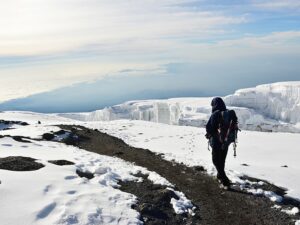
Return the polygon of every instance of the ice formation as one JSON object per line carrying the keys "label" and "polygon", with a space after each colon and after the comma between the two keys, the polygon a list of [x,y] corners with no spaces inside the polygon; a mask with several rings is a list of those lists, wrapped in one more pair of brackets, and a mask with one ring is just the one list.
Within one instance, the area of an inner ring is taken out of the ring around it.
{"label": "ice formation", "polygon": [[283,82],[279,83],[275,83],[271,84],[260,85],[254,88],[242,89],[235,92],[235,94],[226,97],[225,100],[228,105],[240,107],[245,107],[250,108],[258,112],[266,117],[271,118],[278,121],[282,121],[291,124],[293,124],[299,127],[300,121],[300,82]]}
{"label": "ice formation", "polygon": [[[230,108],[235,110],[239,118],[240,128],[248,130],[264,131],[295,132],[300,132],[300,117],[298,116],[300,112],[300,82],[286,82],[282,83],[278,83],[262,85],[253,88],[237,90],[233,95],[224,97],[225,102]],[[59,114],[62,116],[83,121],[107,121],[121,119],[142,120],[168,124],[173,125],[183,125],[200,127],[204,127],[207,122],[211,112],[210,102],[212,98],[174,98],[163,100],[149,100],[131,101],[121,104],[109,107],[89,113]]]}

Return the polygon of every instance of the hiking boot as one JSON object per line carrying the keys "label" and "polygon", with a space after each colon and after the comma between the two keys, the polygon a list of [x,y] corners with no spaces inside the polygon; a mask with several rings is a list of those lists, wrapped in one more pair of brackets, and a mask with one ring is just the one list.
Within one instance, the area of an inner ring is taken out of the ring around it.
{"label": "hiking boot", "polygon": [[232,183],[228,177],[227,176],[223,179],[223,183],[230,184],[228,185],[232,184]]}
{"label": "hiking boot", "polygon": [[218,182],[221,183],[222,183],[222,179],[223,180],[221,176],[218,174],[217,173],[217,177],[216,177]]}
{"label": "hiking boot", "polygon": [[222,177],[218,174],[217,175],[217,181],[221,184],[225,185],[226,186],[230,186],[232,183],[226,175],[225,176],[224,178]]}
{"label": "hiking boot", "polygon": [[226,179],[222,181],[222,185],[226,187],[230,187],[231,183],[229,179]]}

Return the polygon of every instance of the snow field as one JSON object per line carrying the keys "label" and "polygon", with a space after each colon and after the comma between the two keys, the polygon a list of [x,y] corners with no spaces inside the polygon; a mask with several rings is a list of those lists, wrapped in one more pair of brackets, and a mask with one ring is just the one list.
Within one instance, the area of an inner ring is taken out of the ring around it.
{"label": "snow field", "polygon": [[[80,178],[76,175],[76,166],[58,166],[47,163],[47,160],[62,159],[66,159],[80,164],[85,163],[86,159],[90,155],[81,150],[70,147],[57,143],[39,142],[32,143],[20,143],[8,138],[3,138],[1,141],[1,157],[12,156],[26,156],[35,158],[46,166],[38,171],[24,172],[17,172],[0,170],[1,183],[0,188],[1,201],[0,206],[2,210],[0,212],[1,224],[73,224],[78,222],[80,224],[117,224],[117,220],[121,224],[141,224],[138,213],[130,208],[131,204],[135,203],[136,199],[134,196],[124,193],[113,187],[110,183],[114,183],[116,178],[105,174],[97,176],[92,180],[88,180]],[[131,180],[136,178],[125,172],[117,176]],[[110,159],[104,158],[98,158],[99,167],[106,164]],[[122,162],[117,162],[122,166]]]}
{"label": "snow field", "polygon": [[[35,158],[46,166],[36,171],[24,172],[17,172],[4,170],[0,170],[0,178],[1,182],[0,187],[0,212],[1,224],[5,225],[16,224],[32,225],[37,224],[55,224],[59,225],[80,224],[143,224],[139,219],[139,213],[130,207],[137,201],[136,197],[130,194],[122,192],[117,189],[119,180],[126,181],[141,181],[141,178],[136,178],[133,174],[141,173],[149,175],[148,179],[157,184],[173,187],[168,181],[156,173],[134,165],[117,158],[109,157],[100,155],[60,143],[43,141],[32,141],[32,143],[20,143],[8,137],[0,138],[0,157],[15,156],[22,156]],[[8,131],[19,135],[39,138],[44,132],[57,131],[59,127],[45,126],[44,131],[41,125],[31,125],[24,127],[19,131],[13,130],[7,130],[1,132],[10,133]],[[48,160],[57,160],[64,159],[74,162],[76,166],[59,166],[49,163]],[[76,169],[92,172],[96,176],[90,180],[85,178],[81,178],[76,175]],[[183,210],[189,211],[192,215],[192,205],[186,205],[186,209],[182,206]],[[182,193],[177,201],[182,202],[188,201]]]}
{"label": "snow field", "polygon": [[[84,125],[123,139],[127,143],[135,147],[145,148],[155,152],[164,154],[165,159],[182,163],[191,166],[203,165],[212,176],[216,173],[211,161],[211,153],[207,149],[207,141],[204,137],[205,130],[197,127],[203,127],[210,116],[210,104],[211,98],[183,98],[181,99],[133,101],[90,113],[68,114],[40,114],[28,112],[0,112],[0,119],[25,121],[32,125],[25,127],[14,126],[18,129],[0,131],[1,135],[9,134],[40,138],[42,133],[56,130],[46,126],[60,123]],[[93,191],[88,195],[84,190],[95,189],[94,196],[98,196],[99,187],[104,187],[111,191],[112,198],[101,200],[101,206],[118,207],[109,201],[123,202],[121,209],[127,210],[131,203],[136,201],[135,196],[125,195],[116,188],[118,179],[139,179],[126,172],[120,172],[123,168],[113,169],[113,165],[107,164],[103,163],[89,154],[74,158],[64,155],[64,159],[73,160],[76,164],[75,168],[96,173],[96,179],[89,181],[81,178],[65,179],[55,174],[54,169],[48,172],[53,178],[50,183],[45,181],[45,175],[35,176],[41,182],[40,187],[33,187],[29,184],[24,184],[24,190],[20,187],[5,196],[9,196],[15,193],[23,193],[20,199],[25,198],[24,202],[29,201],[36,198],[31,189],[38,193],[45,189],[56,190],[55,193],[70,193],[70,200],[60,201],[62,194],[52,195],[51,200],[46,201],[44,195],[39,194],[40,201],[33,200],[32,204],[35,208],[34,212],[29,210],[26,214],[21,213],[29,224],[44,224],[45,218],[50,218],[53,224],[71,224],[78,221],[88,224],[100,218],[107,224],[113,224],[121,218],[117,215],[126,215],[127,222],[136,224],[140,222],[135,211],[130,211],[130,215],[120,213],[120,211],[111,214],[104,209],[98,210],[100,200],[91,204],[90,213],[83,214],[73,203],[65,203],[83,201],[77,205],[87,204],[85,201],[93,195]],[[233,158],[233,150],[229,150],[226,167],[229,178],[243,189],[253,194],[265,196],[275,202],[279,202],[283,199],[275,193],[263,190],[263,182],[256,183],[239,178],[244,175],[265,180],[278,186],[286,188],[289,196],[300,199],[300,165],[299,145],[300,134],[282,133],[269,133],[249,131],[242,131],[239,135],[239,140],[236,159]],[[300,99],[300,82],[290,82],[259,86],[255,88],[237,91],[234,95],[225,97],[226,103],[237,112],[241,127],[246,130],[300,132],[299,111]],[[67,176],[74,177],[75,169],[71,166],[60,167],[47,163],[49,151],[47,151],[47,160],[37,154],[37,158],[47,165],[39,171],[29,172],[27,178],[19,179],[23,183],[35,182],[32,175],[51,167],[59,170],[61,175],[68,172]],[[176,202],[171,202],[176,213],[189,211],[189,201],[182,197]],[[2,179],[18,173],[0,170],[0,180],[5,183],[10,180]],[[67,190],[65,182],[76,182],[81,185],[77,190]],[[36,142],[39,148],[56,149],[54,144]],[[160,176],[150,172],[149,178],[157,182],[162,182]],[[11,143],[1,143],[1,158],[2,148],[13,149]],[[297,207],[284,211],[288,213],[299,213]],[[25,189],[30,191],[31,198],[23,196]],[[11,224],[24,224],[23,217]],[[166,124],[197,126],[193,127],[179,126],[171,126]],[[65,215],[57,209],[67,208]],[[32,147],[24,143],[22,150]],[[7,199],[7,202],[20,201],[16,199]],[[43,125],[38,125],[36,121],[41,121]],[[52,181],[57,185],[52,189]],[[295,225],[300,225],[300,221],[295,221]],[[147,173],[142,169],[133,169]],[[86,196],[77,200],[78,196]],[[0,189],[5,187],[0,183]],[[180,197],[180,193],[174,192]],[[5,208],[13,204],[9,203]],[[135,120],[153,121],[148,122]],[[28,152],[29,156],[35,158]],[[84,189],[84,185],[89,188]],[[16,212],[11,211],[12,215]]]}
{"label": "snow field", "polygon": [[74,120],[67,118],[61,117],[54,114],[47,114],[39,113],[24,111],[3,111],[1,112],[0,113],[0,119],[5,120],[9,120],[26,122],[29,124],[37,124],[39,120],[42,124],[46,124],[48,125],[74,121]]}

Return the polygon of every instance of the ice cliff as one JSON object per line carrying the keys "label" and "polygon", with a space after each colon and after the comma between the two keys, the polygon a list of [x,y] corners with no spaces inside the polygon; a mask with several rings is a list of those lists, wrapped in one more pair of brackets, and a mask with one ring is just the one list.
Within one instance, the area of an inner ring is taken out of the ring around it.
{"label": "ice cliff", "polygon": [[[224,97],[226,104],[231,108],[235,110],[239,118],[240,128],[250,130],[265,131],[300,132],[300,82],[282,82],[277,83],[262,85],[252,88],[238,90],[232,95]],[[105,121],[121,119],[143,120],[169,124],[202,127],[206,124],[211,112],[210,102],[212,98],[174,98],[163,100],[152,100],[130,101],[122,104],[109,107],[89,113],[60,114],[60,115],[74,119],[86,121]]]}
{"label": "ice cliff", "polygon": [[254,88],[243,89],[236,91],[234,95],[227,96],[225,99],[228,105],[234,105],[234,106],[251,108],[264,115],[268,117],[276,120],[280,120],[285,122],[295,124],[300,122],[300,82],[283,82],[271,84],[261,85]]}

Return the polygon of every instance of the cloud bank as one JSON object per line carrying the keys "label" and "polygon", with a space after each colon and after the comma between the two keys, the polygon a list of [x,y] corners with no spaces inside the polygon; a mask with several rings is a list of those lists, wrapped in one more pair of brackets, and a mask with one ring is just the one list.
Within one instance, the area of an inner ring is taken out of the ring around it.
{"label": "cloud bank", "polygon": [[[299,58],[300,28],[296,25],[280,29],[268,29],[268,32],[258,32],[255,28],[251,28],[250,24],[258,24],[262,21],[267,29],[274,20],[274,10],[282,9],[286,12],[277,13],[277,17],[286,13],[295,12],[299,7],[298,1],[291,0],[285,1],[244,1],[240,2],[232,1],[229,7],[216,1],[167,0],[163,1],[155,0],[113,0],[43,0],[12,0],[0,2],[0,79],[4,87],[0,91],[0,101],[22,97],[82,82],[91,82],[99,79],[118,74],[122,71],[140,71],[129,75],[140,75],[152,73],[157,76],[165,74],[165,65],[173,63],[206,63],[211,65],[221,60],[233,65],[240,58],[247,58],[251,61],[262,56],[273,58],[284,57]],[[289,22],[300,18],[288,18]],[[240,11],[230,10],[231,7]],[[261,17],[261,11],[265,12]]]}

